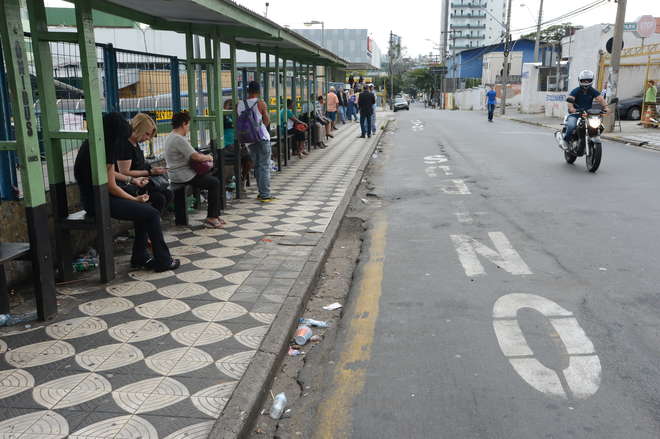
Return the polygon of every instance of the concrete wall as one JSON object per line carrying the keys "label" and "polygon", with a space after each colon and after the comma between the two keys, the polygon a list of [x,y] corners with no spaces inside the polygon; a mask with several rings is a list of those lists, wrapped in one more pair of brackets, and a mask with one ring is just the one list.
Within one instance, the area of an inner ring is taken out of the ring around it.
{"label": "concrete wall", "polygon": [[479,111],[485,109],[485,88],[481,87],[477,87],[469,89],[457,90],[454,94],[454,106],[460,110],[474,110]]}
{"label": "concrete wall", "polygon": [[545,105],[544,112],[546,116],[563,118],[568,112],[566,98],[568,94],[567,92],[543,92],[545,96]]}
{"label": "concrete wall", "polygon": [[[482,84],[494,84],[503,67],[504,56],[502,52],[492,52],[483,56],[482,76]],[[509,56],[510,70],[509,75],[521,75],[523,63],[523,51],[516,51],[514,52],[510,52]]]}
{"label": "concrete wall", "polygon": [[538,91],[539,72],[538,68],[541,63],[526,63],[522,66],[521,85],[521,96],[520,94],[521,104],[520,109],[522,113],[541,113],[545,111],[545,98],[546,92],[542,92]]}
{"label": "concrete wall", "polygon": [[[569,80],[569,90],[578,85],[578,73],[583,70],[590,70],[597,74],[599,65],[599,51],[605,51],[606,41],[613,36],[614,26],[607,24],[598,24],[578,31],[573,35],[562,40],[562,57],[570,57]],[[632,97],[640,91],[644,77],[644,71],[636,68],[630,69],[624,66],[621,71],[619,83],[619,97],[623,99]],[[631,32],[624,32],[624,47],[628,48],[641,46],[642,41]],[[646,57],[631,57],[621,59],[622,64],[642,64],[646,62]],[[660,34],[657,33],[644,41],[644,45],[660,43]],[[603,80],[607,81],[607,71]]]}

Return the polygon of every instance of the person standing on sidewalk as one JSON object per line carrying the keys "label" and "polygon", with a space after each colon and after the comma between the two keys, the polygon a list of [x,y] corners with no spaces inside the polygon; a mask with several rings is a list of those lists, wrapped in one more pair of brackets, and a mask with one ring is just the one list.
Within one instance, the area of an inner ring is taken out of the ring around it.
{"label": "person standing on sidewalk", "polygon": [[657,115],[656,108],[657,91],[654,80],[648,80],[648,87],[645,94],[644,101],[644,114],[642,117],[644,122],[643,127],[649,128],[658,125],[653,122]]}
{"label": "person standing on sidewalk", "polygon": [[493,123],[493,117],[496,105],[496,99],[497,95],[496,92],[492,86],[489,86],[486,95],[486,103],[488,114],[488,121]]}
{"label": "person standing on sidewalk", "polygon": [[239,117],[245,111],[253,111],[260,130],[261,140],[247,146],[255,169],[255,177],[257,181],[258,191],[258,195],[257,199],[262,202],[271,202],[274,198],[271,194],[270,188],[271,158],[271,153],[270,134],[268,128],[270,121],[268,111],[266,104],[260,97],[261,89],[260,84],[256,81],[251,81],[248,85],[247,91],[248,95],[247,100],[242,100],[238,103],[237,110]]}
{"label": "person standing on sidewalk", "polygon": [[337,113],[339,104],[339,100],[336,94],[335,86],[331,86],[329,91],[327,95],[326,102],[326,114],[327,118],[331,120],[331,126],[332,130],[336,129],[335,123],[337,118]]}
{"label": "person standing on sidewalk", "polygon": [[369,83],[369,92],[372,93],[372,94],[374,98],[374,102],[372,107],[371,122],[371,130],[373,135],[377,134],[376,133],[376,114],[377,106],[376,102],[377,102],[375,89],[373,83]]}
{"label": "person standing on sidewalk", "polygon": [[364,86],[362,91],[358,97],[358,104],[360,115],[361,134],[360,138],[365,138],[365,133],[370,139],[372,134],[372,115],[375,104],[375,95],[369,91],[367,86]]}

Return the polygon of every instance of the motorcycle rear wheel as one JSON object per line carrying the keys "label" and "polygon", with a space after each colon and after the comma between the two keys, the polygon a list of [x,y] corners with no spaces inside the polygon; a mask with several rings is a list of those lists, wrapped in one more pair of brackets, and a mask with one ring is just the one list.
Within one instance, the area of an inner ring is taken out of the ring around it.
{"label": "motorcycle rear wheel", "polygon": [[565,150],[564,155],[566,163],[571,164],[572,164],[576,161],[577,157],[576,155],[570,152],[566,151]]}
{"label": "motorcycle rear wheel", "polygon": [[587,154],[586,158],[586,162],[587,170],[592,173],[595,173],[598,169],[600,165],[601,161],[602,153],[602,145],[597,142],[589,142],[589,149],[591,152],[591,154]]}

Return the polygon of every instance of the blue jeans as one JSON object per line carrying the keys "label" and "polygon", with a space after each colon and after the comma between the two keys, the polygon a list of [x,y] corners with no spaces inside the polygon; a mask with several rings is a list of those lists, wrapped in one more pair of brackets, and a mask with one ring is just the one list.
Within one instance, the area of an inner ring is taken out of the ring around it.
{"label": "blue jeans", "polygon": [[566,131],[564,136],[564,140],[569,141],[571,138],[577,126],[578,122],[579,115],[576,113],[577,114],[572,114],[567,118],[566,123]]}
{"label": "blue jeans", "polygon": [[345,123],[346,119],[346,108],[343,106],[339,106],[339,113],[340,121],[343,123]]}
{"label": "blue jeans", "polygon": [[496,104],[489,104],[491,103],[487,104],[488,114],[488,120],[492,120],[495,109]]}
{"label": "blue jeans", "polygon": [[271,146],[270,141],[262,141],[247,146],[254,165],[255,178],[256,178],[259,196],[261,198],[268,198],[271,196],[270,189],[270,175],[271,169],[270,165],[271,155]]}
{"label": "blue jeans", "polygon": [[364,113],[366,112],[360,112],[360,116],[361,134],[363,137],[366,135],[371,138],[371,131],[373,116],[371,113],[367,114]]}
{"label": "blue jeans", "polygon": [[355,120],[357,121],[358,120],[357,115],[357,110],[355,105],[351,103],[350,102],[348,108],[347,113],[347,117],[349,121]]}
{"label": "blue jeans", "polygon": [[376,106],[375,104],[372,108],[371,123],[372,134],[376,134]]}

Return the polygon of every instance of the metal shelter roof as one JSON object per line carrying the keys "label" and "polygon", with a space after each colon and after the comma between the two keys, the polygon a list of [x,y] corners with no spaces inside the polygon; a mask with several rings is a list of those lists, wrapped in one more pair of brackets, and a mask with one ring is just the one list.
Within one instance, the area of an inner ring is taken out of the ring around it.
{"label": "metal shelter roof", "polygon": [[283,58],[309,64],[343,67],[347,66],[347,61],[298,34],[230,0],[91,0],[91,8],[147,24],[156,29],[186,32],[218,38],[227,43],[234,42],[237,48],[255,52],[259,50],[278,55]]}

